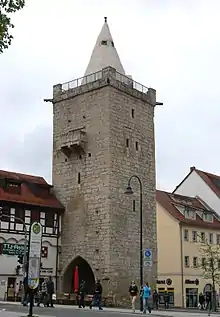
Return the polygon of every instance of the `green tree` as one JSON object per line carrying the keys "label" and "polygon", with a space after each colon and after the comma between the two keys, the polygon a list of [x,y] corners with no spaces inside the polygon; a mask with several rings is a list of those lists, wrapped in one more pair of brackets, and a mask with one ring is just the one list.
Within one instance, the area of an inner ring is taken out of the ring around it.
{"label": "green tree", "polygon": [[199,266],[203,272],[203,279],[207,279],[212,281],[212,295],[213,309],[216,310],[216,285],[220,285],[220,245],[212,244],[208,242],[208,240],[204,239],[206,240],[201,241],[200,252],[201,257],[201,261]]}
{"label": "green tree", "polygon": [[7,49],[10,45],[13,38],[13,37],[10,33],[10,29],[15,27],[14,26],[11,22],[11,14],[23,8],[25,4],[25,0],[0,0],[0,54],[3,53],[4,49]]}

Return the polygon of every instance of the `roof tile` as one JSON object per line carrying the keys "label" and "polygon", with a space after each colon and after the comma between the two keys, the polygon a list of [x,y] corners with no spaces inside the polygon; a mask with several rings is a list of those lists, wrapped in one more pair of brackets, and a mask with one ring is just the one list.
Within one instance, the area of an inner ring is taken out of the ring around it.
{"label": "roof tile", "polygon": [[0,201],[13,202],[24,204],[33,205],[44,207],[55,208],[64,210],[64,206],[59,202],[55,195],[50,192],[50,188],[53,187],[47,183],[43,177],[24,174],[7,171],[0,170],[0,179],[7,180],[13,180],[21,182],[21,194],[17,194],[6,192],[4,188],[0,187]]}

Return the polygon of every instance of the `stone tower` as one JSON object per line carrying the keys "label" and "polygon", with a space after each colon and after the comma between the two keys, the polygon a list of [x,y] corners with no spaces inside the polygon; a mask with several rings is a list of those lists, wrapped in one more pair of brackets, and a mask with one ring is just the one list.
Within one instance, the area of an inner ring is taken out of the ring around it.
{"label": "stone tower", "polygon": [[[117,301],[128,295],[128,286],[131,280],[135,280],[139,283],[140,269],[139,254],[140,246],[139,242],[140,228],[139,197],[139,186],[134,179],[132,183],[134,195],[129,197],[124,194],[130,176],[136,174],[141,178],[143,186],[143,248],[151,248],[153,252],[153,266],[144,268],[144,276],[150,282],[154,281],[157,273],[156,256],[157,251],[156,230],[155,171],[154,110],[156,103],[156,90],[147,88],[132,80],[130,76],[126,76],[107,23],[107,17],[105,21],[96,43],[84,77],[64,84],[54,85],[53,93],[53,183],[57,197],[65,205],[66,209],[62,224],[62,248],[60,256],[60,290],[67,291],[72,291],[71,286],[73,268],[72,263],[79,261],[79,270],[92,273],[96,278],[101,278],[105,294],[114,293]],[[88,274],[88,281],[92,281]]]}

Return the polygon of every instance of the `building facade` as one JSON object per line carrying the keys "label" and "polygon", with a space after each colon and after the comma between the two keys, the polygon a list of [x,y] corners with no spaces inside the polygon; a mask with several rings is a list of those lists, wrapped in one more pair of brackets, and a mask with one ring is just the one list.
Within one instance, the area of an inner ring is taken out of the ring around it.
{"label": "building facade", "polygon": [[43,227],[42,250],[41,260],[42,264],[41,273],[41,279],[49,275],[53,277],[55,284],[58,278],[59,270],[58,264],[60,245],[61,215],[65,209],[63,207],[52,193],[52,186],[48,185],[42,177],[38,177],[10,172],[0,171],[0,208],[1,212],[0,223],[0,300],[6,299],[10,300],[14,299],[15,292],[21,285],[23,281],[22,263],[19,263],[18,255],[24,255],[25,227],[29,236],[30,225],[35,221],[39,221]]}
{"label": "building facade", "polygon": [[84,77],[68,83],[55,85],[53,91],[53,183],[56,195],[65,207],[66,211],[63,217],[61,238],[62,246],[60,261],[61,276],[60,283],[60,290],[64,292],[73,292],[73,275],[74,267],[78,265],[80,277],[86,280],[89,293],[94,288],[94,278],[101,278],[105,295],[112,294],[121,299],[128,296],[128,285],[134,278],[139,284],[140,268],[139,255],[140,251],[139,238],[140,230],[139,197],[139,187],[135,180],[131,182],[135,193],[131,199],[124,195],[128,182],[129,177],[135,174],[141,178],[143,185],[143,219],[144,223],[143,242],[144,248],[151,248],[153,252],[153,266],[144,268],[145,278],[151,282],[155,280],[157,271],[156,264],[157,253],[156,230],[155,168],[154,111],[156,100],[156,93],[154,89],[148,89],[132,80],[130,76],[126,76],[107,23],[106,17],[105,22],[96,42],[91,58]]}
{"label": "building facade", "polygon": [[191,196],[198,196],[202,198],[208,205],[220,215],[220,176],[207,172],[200,170],[195,167],[190,167],[190,171],[187,175],[175,189],[173,193]]}
{"label": "building facade", "polygon": [[[157,221],[158,243],[158,273],[157,288],[160,295],[160,303],[163,304],[163,295],[165,290],[169,291],[171,305],[178,307],[197,308],[199,293],[205,293],[212,288],[212,281],[208,279],[204,279],[204,272],[201,268],[201,264],[204,259],[201,250],[203,243],[206,239],[210,245],[220,245],[220,221],[218,216],[212,209],[205,205],[199,198],[189,197],[157,190]],[[219,294],[219,285],[216,285],[216,290]]]}

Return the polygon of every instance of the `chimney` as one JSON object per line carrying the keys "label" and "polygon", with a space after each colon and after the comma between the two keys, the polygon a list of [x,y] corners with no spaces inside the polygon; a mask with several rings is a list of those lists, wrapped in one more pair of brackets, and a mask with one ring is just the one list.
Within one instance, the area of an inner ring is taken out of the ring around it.
{"label": "chimney", "polygon": [[194,171],[196,168],[197,167],[194,166],[190,167],[190,172]]}

